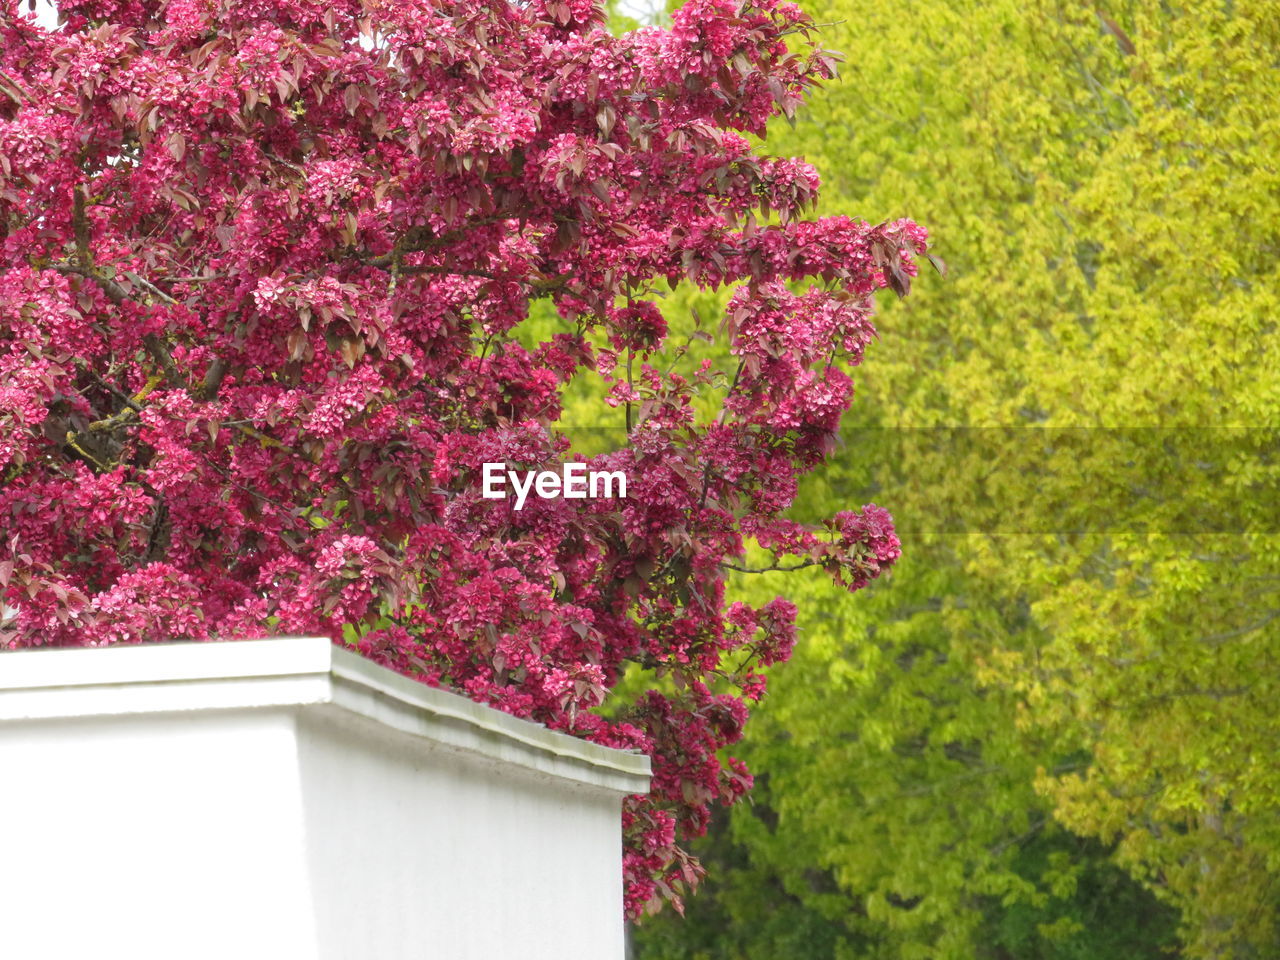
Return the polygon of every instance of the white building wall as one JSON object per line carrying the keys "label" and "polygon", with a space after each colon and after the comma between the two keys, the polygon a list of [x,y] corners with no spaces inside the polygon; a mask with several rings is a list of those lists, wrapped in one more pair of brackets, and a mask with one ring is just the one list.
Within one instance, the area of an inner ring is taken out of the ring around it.
{"label": "white building wall", "polygon": [[0,956],[32,960],[258,958],[265,960],[487,960],[491,958],[617,960],[622,959],[620,800],[647,787],[647,758],[586,744],[397,676],[317,639],[0,654],[0,784],[6,804],[0,819]]}
{"label": "white building wall", "polygon": [[0,956],[13,958],[184,957],[310,957],[316,953],[305,853],[293,716],[284,712],[232,713],[36,721],[0,724],[0,780],[6,800],[0,816]]}
{"label": "white building wall", "polygon": [[[385,942],[383,956],[434,958],[473,957],[622,957],[620,797],[585,785],[567,785],[549,777],[438,747],[421,750],[404,736],[382,740],[373,749],[362,732],[327,717],[304,720],[299,741],[311,881],[318,900],[336,906],[317,918],[322,959],[358,958],[363,944]],[[373,888],[384,892],[376,899],[361,894]]]}

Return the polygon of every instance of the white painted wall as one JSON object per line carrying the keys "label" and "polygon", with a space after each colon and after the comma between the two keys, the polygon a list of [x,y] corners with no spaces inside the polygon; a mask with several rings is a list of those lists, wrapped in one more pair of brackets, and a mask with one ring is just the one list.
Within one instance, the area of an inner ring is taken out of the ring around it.
{"label": "white painted wall", "polygon": [[621,796],[647,790],[648,758],[590,745],[410,681],[316,638],[233,643],[4,653],[0,663],[0,956],[36,960],[203,960],[408,960],[489,960],[493,958],[622,960],[620,809]]}

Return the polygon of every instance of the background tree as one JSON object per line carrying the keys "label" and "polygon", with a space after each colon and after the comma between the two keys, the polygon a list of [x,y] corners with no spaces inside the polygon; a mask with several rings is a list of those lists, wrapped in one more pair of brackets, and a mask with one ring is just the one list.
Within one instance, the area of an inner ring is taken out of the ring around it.
{"label": "background tree", "polygon": [[[853,590],[897,559],[897,541],[884,510],[843,511],[815,531],[783,518],[801,475],[821,465],[852,393],[845,366],[862,358],[875,289],[907,289],[925,234],[908,221],[802,220],[817,183],[809,165],[755,155],[747,141],[830,72],[830,58],[807,44],[811,21],[790,3],[694,0],[666,28],[607,35],[599,6],[577,0],[529,2],[82,0],[60,4],[61,27],[46,31],[7,0],[0,7],[0,591],[0,644],[16,647],[323,633],[414,677],[598,742],[652,754],[655,790],[624,811],[628,912],[675,898],[700,872],[679,844],[705,829],[711,803],[736,799],[751,783],[745,766],[718,753],[739,737],[748,705],[764,688],[758,668],[787,658],[793,639],[793,605],[725,605],[724,576],[752,539],[791,564],[820,565]],[[547,468],[579,457],[559,423],[562,390],[574,380],[597,380],[626,438],[590,462],[631,476],[627,500],[488,502],[477,484],[483,462]],[[652,363],[667,334],[653,297],[677,279],[735,290],[723,323],[731,353],[688,354],[683,372]],[[592,711],[631,663],[675,679],[604,718]],[[519,329],[538,300],[555,309],[556,333],[526,348]]]}
{"label": "background tree", "polygon": [[[779,881],[799,907],[826,920],[810,956],[1155,956],[1167,938],[1168,917],[1132,886],[1136,881],[1177,910],[1188,957],[1266,957],[1276,951],[1276,716],[1275,489],[1277,226],[1275,19],[1268,3],[1120,4],[1097,10],[1050,3],[919,3],[886,6],[810,5],[829,45],[845,53],[844,75],[798,116],[795,129],[771,128],[769,149],[805,155],[823,174],[825,210],[854,206],[874,217],[901,203],[930,225],[949,274],[884,312],[842,465],[802,489],[798,504],[812,508],[886,489],[907,551],[893,578],[851,604],[820,590],[800,595],[802,643],[749,732],[744,751],[768,777],[754,808],[738,807],[728,831],[738,845],[712,853],[751,872],[710,890],[713,925],[760,911],[742,890]],[[641,929],[642,956],[797,956],[752,939],[749,925],[683,953],[672,929]]]}

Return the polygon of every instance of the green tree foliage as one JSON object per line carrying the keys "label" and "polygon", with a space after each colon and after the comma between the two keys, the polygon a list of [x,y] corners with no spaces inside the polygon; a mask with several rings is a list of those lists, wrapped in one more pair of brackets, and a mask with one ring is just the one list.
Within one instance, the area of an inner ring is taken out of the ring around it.
{"label": "green tree foliage", "polygon": [[[1059,770],[1083,767],[1083,759],[1016,726],[1017,697],[996,686],[978,689],[972,664],[995,636],[1022,636],[1029,644],[1033,629],[1023,613],[1001,618],[999,603],[964,593],[978,588],[946,559],[944,543],[934,543],[905,558],[898,574],[857,603],[834,599],[816,576],[786,587],[807,613],[808,636],[791,663],[772,677],[769,704],[752,722],[748,757],[762,776],[750,799],[703,849],[714,869],[707,891],[692,903],[688,922],[664,917],[639,932],[645,960],[760,958],[1046,958],[1159,958],[1171,932],[1170,915],[1106,858],[1106,850],[1057,826],[1049,803],[1033,788],[1038,765],[1055,763]],[[772,575],[746,588],[762,596],[782,585]]]}
{"label": "green tree foliage", "polygon": [[[771,132],[771,152],[804,155],[824,174],[824,211],[924,222],[949,275],[919,280],[909,301],[887,306],[873,360],[859,373],[858,419],[846,433],[846,461],[805,491],[813,510],[874,497],[900,520],[906,554],[893,578],[858,597],[841,597],[815,579],[797,597],[808,634],[748,735],[749,759],[768,781],[720,830],[715,854],[743,873],[706,893],[683,937],[659,923],[640,933],[641,957],[1160,957],[1175,915],[1186,957],[1235,959],[1280,956],[1280,713],[1276,709],[1280,574],[1274,432],[1280,400],[1280,362],[1274,349],[1280,243],[1279,18],[1272,0],[1077,5],[1041,0],[912,0],[881,6],[830,0],[808,6],[828,27],[824,43],[845,53],[844,79],[819,95],[794,127]],[[771,573],[741,587],[756,597],[778,588]],[[686,294],[676,293],[668,312],[677,323]],[[802,929],[809,953],[785,946]]]}

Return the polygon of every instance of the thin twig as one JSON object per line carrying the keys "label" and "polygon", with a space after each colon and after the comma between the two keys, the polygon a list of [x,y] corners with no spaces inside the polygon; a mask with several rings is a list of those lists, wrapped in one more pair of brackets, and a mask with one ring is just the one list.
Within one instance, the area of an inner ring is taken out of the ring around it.
{"label": "thin twig", "polygon": [[1280,610],[1272,610],[1259,620],[1236,629],[1203,638],[1203,642],[1212,647],[1220,646],[1229,641],[1262,628],[1280,616]]}
{"label": "thin twig", "polygon": [[750,568],[724,562],[719,566],[742,573],[757,574],[771,572],[790,572],[821,564],[825,561],[817,560],[809,560],[794,565],[786,566],[778,564],[761,568]]}
{"label": "thin twig", "polygon": [[29,102],[33,102],[33,98],[20,84],[5,73],[0,70],[0,80],[4,81],[0,88],[11,100],[20,105]]}

